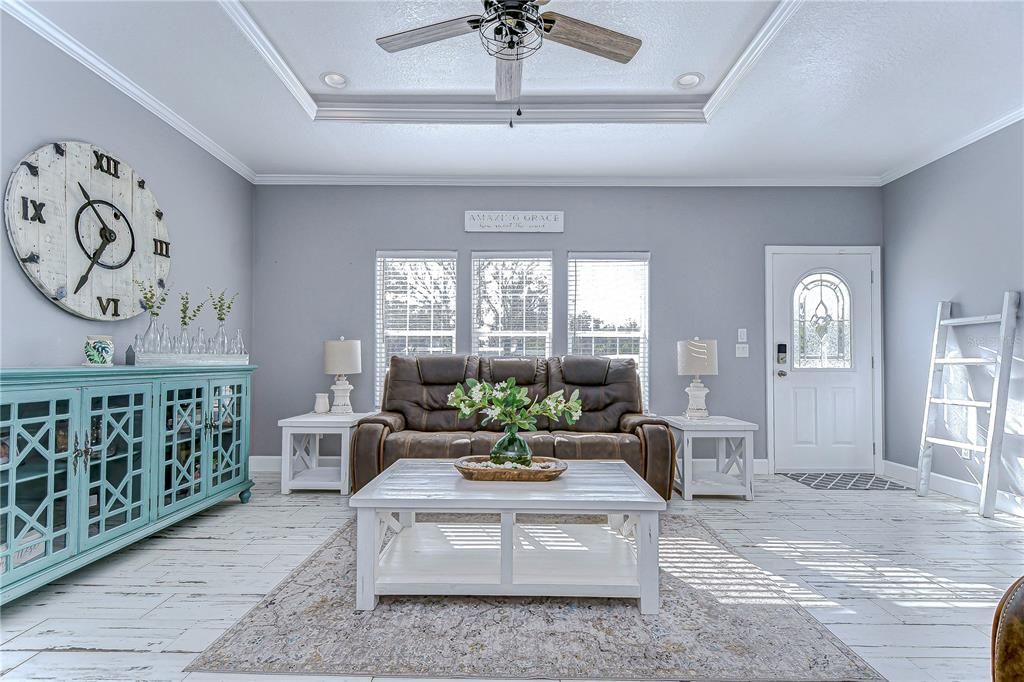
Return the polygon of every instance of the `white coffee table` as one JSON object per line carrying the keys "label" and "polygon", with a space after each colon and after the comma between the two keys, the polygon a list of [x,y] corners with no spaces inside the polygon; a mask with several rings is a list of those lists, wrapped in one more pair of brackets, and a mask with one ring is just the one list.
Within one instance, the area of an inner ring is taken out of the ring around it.
{"label": "white coffee table", "polygon": [[[401,459],[350,498],[349,505],[357,509],[357,610],[374,610],[379,595],[559,596],[637,598],[643,615],[659,612],[658,579],[659,512],[666,509],[666,502],[623,461],[570,461],[568,470],[554,482],[534,483],[466,481],[454,468],[451,460]],[[519,524],[515,515],[522,512],[569,515],[583,513],[608,515],[608,524]],[[500,513],[500,523],[417,523],[415,512]],[[395,531],[385,546],[384,541],[388,529]]]}

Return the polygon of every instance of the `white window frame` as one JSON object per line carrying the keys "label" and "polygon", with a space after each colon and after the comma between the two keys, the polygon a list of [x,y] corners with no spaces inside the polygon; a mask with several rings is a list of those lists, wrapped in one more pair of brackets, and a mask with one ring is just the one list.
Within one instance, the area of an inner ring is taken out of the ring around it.
{"label": "white window frame", "polygon": [[480,355],[478,330],[476,328],[478,297],[476,284],[477,260],[502,260],[533,259],[546,260],[549,264],[550,277],[549,275],[548,309],[547,313],[548,327],[547,332],[528,332],[504,331],[499,334],[529,337],[545,338],[545,351],[542,357],[551,357],[553,350],[553,334],[554,264],[553,252],[549,251],[472,251],[470,255],[470,277],[471,315],[470,319],[471,353],[475,355]]}
{"label": "white window frame", "polygon": [[454,302],[455,306],[455,321],[452,331],[418,330],[405,330],[406,334],[411,336],[448,337],[452,338],[452,353],[458,353],[459,303],[458,297],[459,260],[457,251],[441,250],[424,250],[420,251],[377,251],[374,263],[375,319],[374,329],[375,335],[374,357],[375,361],[375,406],[381,406],[384,381],[389,362],[386,352],[383,307],[382,261],[389,259],[450,260],[455,264],[456,281]]}
{"label": "white window frame", "polygon": [[[613,334],[619,337],[634,337],[640,339],[639,357],[637,362],[642,392],[643,406],[647,405],[649,398],[650,334],[650,284],[651,258],[649,252],[595,252],[571,251],[567,253],[566,273],[567,283],[566,304],[566,333],[568,354],[577,353],[573,346],[574,337],[570,324],[576,310],[575,298],[574,261],[632,261],[646,263],[645,298],[641,312],[642,317],[641,330],[634,332],[626,332]],[[610,336],[614,335],[604,332],[590,332],[576,336]]]}

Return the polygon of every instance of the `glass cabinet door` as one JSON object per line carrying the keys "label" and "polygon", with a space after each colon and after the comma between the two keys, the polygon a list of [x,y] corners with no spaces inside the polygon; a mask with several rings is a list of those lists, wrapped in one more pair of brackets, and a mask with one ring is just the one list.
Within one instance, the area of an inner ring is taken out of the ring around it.
{"label": "glass cabinet door", "polygon": [[158,514],[164,515],[201,499],[207,493],[204,475],[203,459],[208,381],[185,383],[161,383],[160,441],[161,445],[160,460]]}
{"label": "glass cabinet door", "polygon": [[83,395],[84,418],[88,436],[80,470],[83,487],[79,518],[83,519],[82,537],[83,547],[88,548],[128,532],[149,522],[149,479],[147,475],[148,463],[144,451],[144,439],[148,438],[150,384],[86,389]]}
{"label": "glass cabinet door", "polygon": [[73,457],[78,450],[74,428],[80,394],[76,389],[62,390],[18,391],[6,392],[0,401],[0,575],[6,584],[62,560],[76,551],[76,539],[70,527],[72,501],[70,492],[74,483]]}
{"label": "glass cabinet door", "polygon": [[244,422],[248,419],[248,397],[244,381],[240,378],[232,380],[216,381],[211,382],[211,395],[210,406],[211,446],[210,451],[211,491],[232,485],[243,480],[245,473],[244,453],[249,443],[244,442],[245,436]]}

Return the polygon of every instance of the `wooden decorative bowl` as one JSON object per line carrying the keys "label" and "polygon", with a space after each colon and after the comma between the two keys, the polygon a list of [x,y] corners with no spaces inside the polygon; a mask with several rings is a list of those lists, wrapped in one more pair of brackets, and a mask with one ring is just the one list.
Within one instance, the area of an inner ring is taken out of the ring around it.
{"label": "wooden decorative bowl", "polygon": [[475,468],[464,465],[470,462],[482,462],[489,461],[489,455],[462,457],[455,461],[454,466],[467,480],[484,481],[544,482],[553,480],[560,476],[567,468],[567,462],[555,458],[533,456],[532,461],[538,463],[554,463],[556,467],[545,469],[515,469],[493,468]]}

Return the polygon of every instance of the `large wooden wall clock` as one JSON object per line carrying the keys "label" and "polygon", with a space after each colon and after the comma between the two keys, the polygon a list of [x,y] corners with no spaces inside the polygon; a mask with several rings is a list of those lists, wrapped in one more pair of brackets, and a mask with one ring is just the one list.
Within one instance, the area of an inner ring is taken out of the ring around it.
{"label": "large wooden wall clock", "polygon": [[36,287],[52,301],[73,314],[92,320],[121,320],[143,313],[136,281],[164,288],[170,268],[171,247],[166,220],[146,182],[123,160],[93,145],[79,142],[59,142],[46,145],[27,155],[11,173],[5,199],[5,218],[10,241],[21,266]]}

